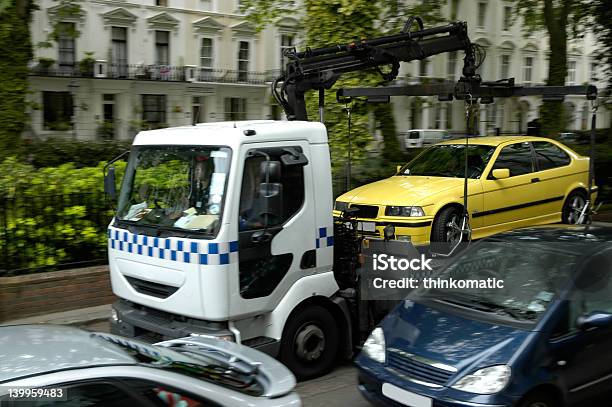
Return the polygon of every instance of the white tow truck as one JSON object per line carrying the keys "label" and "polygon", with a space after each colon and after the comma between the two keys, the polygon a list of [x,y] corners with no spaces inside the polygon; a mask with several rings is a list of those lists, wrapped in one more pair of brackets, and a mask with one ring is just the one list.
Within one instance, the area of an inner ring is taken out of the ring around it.
{"label": "white tow truck", "polygon": [[[330,156],[326,127],[320,123],[307,121],[304,92],[318,89],[321,119],[324,89],[329,89],[342,73],[390,65],[391,71],[382,75],[389,81],[398,73],[399,61],[408,61],[455,50],[465,50],[464,75],[454,89],[436,87],[417,90],[423,94],[451,93],[457,98],[483,94],[489,97],[524,90],[496,82],[491,88],[483,85],[475,73],[478,65],[476,49],[467,37],[467,25],[462,22],[425,30],[420,19],[410,19],[403,33],[361,42],[291,53],[286,72],[273,83],[273,93],[291,121],[252,121],[213,123],[140,132],[134,140],[117,202],[117,211],[108,229],[108,245],[112,290],[119,298],[112,309],[112,333],[156,341],[193,335],[212,336],[248,345],[278,357],[301,379],[318,376],[328,371],[339,357],[349,357],[378,321],[380,314],[360,294],[357,271],[360,246],[354,219],[332,217],[333,203]],[[105,177],[105,189],[115,198],[115,171],[110,162]],[[380,99],[381,89],[358,91]],[[408,31],[416,20],[420,30]],[[393,89],[385,95],[405,94]],[[470,216],[464,210],[464,227]]]}

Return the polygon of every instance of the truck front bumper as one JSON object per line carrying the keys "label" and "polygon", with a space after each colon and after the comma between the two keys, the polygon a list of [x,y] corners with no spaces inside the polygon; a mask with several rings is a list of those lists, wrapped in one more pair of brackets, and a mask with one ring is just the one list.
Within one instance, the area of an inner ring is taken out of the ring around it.
{"label": "truck front bumper", "polygon": [[124,300],[118,300],[113,305],[111,321],[111,333],[143,340],[151,343],[193,335],[204,335],[234,341],[234,336],[225,322],[214,322],[195,319],[162,311]]}

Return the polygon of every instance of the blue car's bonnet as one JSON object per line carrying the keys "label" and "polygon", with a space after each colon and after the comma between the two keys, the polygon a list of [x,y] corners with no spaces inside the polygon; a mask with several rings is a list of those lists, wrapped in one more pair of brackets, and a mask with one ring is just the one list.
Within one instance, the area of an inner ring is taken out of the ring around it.
{"label": "blue car's bonnet", "polygon": [[531,332],[507,326],[488,323],[466,318],[447,312],[440,311],[412,301],[402,301],[384,321],[382,325],[385,335],[385,340],[387,349],[393,348],[441,363],[453,366],[460,370],[469,366],[473,367],[507,363]]}

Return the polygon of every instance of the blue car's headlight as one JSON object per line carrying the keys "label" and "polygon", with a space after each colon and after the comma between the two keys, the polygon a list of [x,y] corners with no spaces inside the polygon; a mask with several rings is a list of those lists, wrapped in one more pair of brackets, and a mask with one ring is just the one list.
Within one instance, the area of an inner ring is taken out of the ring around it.
{"label": "blue car's headlight", "polygon": [[384,334],[382,328],[376,327],[372,332],[364,344],[362,350],[363,353],[370,358],[380,363],[385,363],[386,359],[385,350],[386,350]]}
{"label": "blue car's headlight", "polygon": [[492,394],[497,393],[503,389],[509,382],[511,375],[511,369],[505,365],[496,365],[481,369],[460,379],[456,384],[450,387],[470,393],[483,394]]}
{"label": "blue car's headlight", "polygon": [[390,216],[416,217],[425,216],[425,214],[422,208],[418,206],[387,206],[385,210],[385,215]]}

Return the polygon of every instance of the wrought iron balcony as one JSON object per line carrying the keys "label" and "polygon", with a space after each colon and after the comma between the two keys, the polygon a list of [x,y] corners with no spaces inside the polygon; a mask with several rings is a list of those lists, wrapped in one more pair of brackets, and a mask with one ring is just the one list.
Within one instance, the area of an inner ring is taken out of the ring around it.
{"label": "wrought iron balcony", "polygon": [[279,71],[246,71],[227,69],[214,69],[187,65],[183,66],[134,64],[109,64],[104,61],[97,61],[88,69],[81,69],[78,65],[70,66],[59,66],[55,64],[48,66],[38,64],[30,69],[30,74],[34,76],[82,78],[99,78],[133,80],[179,82],[198,82],[264,85],[273,80]]}

